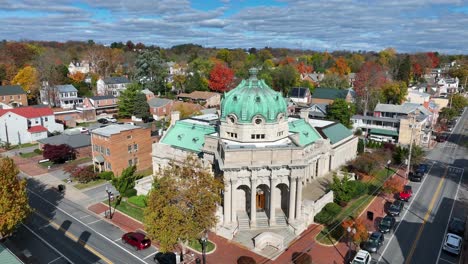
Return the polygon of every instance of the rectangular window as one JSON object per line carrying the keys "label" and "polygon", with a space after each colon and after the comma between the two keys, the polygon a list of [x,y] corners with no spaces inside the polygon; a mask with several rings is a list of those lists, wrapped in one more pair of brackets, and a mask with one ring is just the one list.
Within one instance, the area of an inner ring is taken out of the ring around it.
{"label": "rectangular window", "polygon": [[128,153],[131,153],[132,151],[132,145],[128,145]]}
{"label": "rectangular window", "polygon": [[251,136],[251,139],[255,139],[255,135],[253,133]]}
{"label": "rectangular window", "polygon": [[134,165],[138,165],[139,160],[137,159],[139,158],[134,158]]}
{"label": "rectangular window", "polygon": [[128,135],[127,138],[128,139],[132,139],[132,135]]}
{"label": "rectangular window", "polygon": [[10,99],[13,99],[13,96],[10,96]]}
{"label": "rectangular window", "polygon": [[36,119],[35,122],[35,124],[39,124],[39,120]]}
{"label": "rectangular window", "polygon": [[112,168],[111,163],[108,163],[108,169],[111,170],[112,170]]}
{"label": "rectangular window", "polygon": [[106,155],[109,156],[110,156],[110,149],[108,148],[106,148]]}
{"label": "rectangular window", "polygon": [[129,160],[128,161],[128,166],[133,166],[133,160],[131,159]]}
{"label": "rectangular window", "polygon": [[48,122],[48,117],[45,117],[45,122]]}
{"label": "rectangular window", "polygon": [[265,139],[265,134],[261,134],[261,139]]}
{"label": "rectangular window", "polygon": [[138,144],[134,144],[133,147],[133,149],[135,152],[138,151]]}
{"label": "rectangular window", "polygon": [[17,99],[21,99],[21,96],[19,95],[18,94]]}
{"label": "rectangular window", "polygon": [[256,139],[260,139],[260,135],[258,134],[256,134]]}

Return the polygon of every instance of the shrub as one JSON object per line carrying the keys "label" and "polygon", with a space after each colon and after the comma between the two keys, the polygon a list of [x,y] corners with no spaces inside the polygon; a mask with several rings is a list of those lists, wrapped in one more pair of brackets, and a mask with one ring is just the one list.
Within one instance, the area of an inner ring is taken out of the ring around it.
{"label": "shrub", "polygon": [[359,139],[357,149],[358,153],[361,154],[364,152],[364,141],[361,139]]}
{"label": "shrub", "polygon": [[127,190],[123,193],[123,197],[132,197],[137,195],[137,190],[135,189],[129,189]]}
{"label": "shrub", "polygon": [[352,200],[353,199],[359,197],[368,192],[368,188],[367,184],[360,181],[349,181],[348,186],[349,184],[349,192]]}
{"label": "shrub", "polygon": [[112,171],[105,171],[103,172],[102,172],[98,174],[98,178],[106,180],[110,180],[112,179],[114,175]]}
{"label": "shrub", "polygon": [[75,159],[76,157],[76,152],[73,148],[66,144],[56,145],[45,144],[43,148],[43,157],[55,163],[63,163],[68,160]]}
{"label": "shrub", "polygon": [[128,197],[128,202],[139,207],[146,207],[147,203],[147,197],[144,195],[140,195],[136,196],[133,196],[129,198]]}
{"label": "shrub", "polygon": [[342,209],[338,204],[334,203],[329,203],[325,205],[324,209],[330,213],[332,215],[337,215]]}
{"label": "shrub", "polygon": [[86,183],[93,180],[97,179],[97,174],[98,173],[94,172],[94,168],[91,164],[90,166],[73,166],[67,167],[66,171],[70,173],[73,178],[82,183]]}
{"label": "shrub", "polygon": [[315,215],[314,220],[316,222],[326,225],[331,224],[335,218],[341,210],[341,208],[338,204],[334,203],[328,203],[319,213]]}
{"label": "shrub", "polygon": [[34,151],[33,152],[37,154],[41,154],[44,152],[40,149],[34,149]]}

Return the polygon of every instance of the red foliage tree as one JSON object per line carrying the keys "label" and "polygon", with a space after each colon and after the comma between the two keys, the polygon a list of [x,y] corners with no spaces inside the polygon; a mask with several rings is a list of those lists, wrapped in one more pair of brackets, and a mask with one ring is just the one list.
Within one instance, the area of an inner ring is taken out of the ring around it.
{"label": "red foliage tree", "polygon": [[371,98],[380,88],[386,81],[386,76],[382,66],[372,61],[368,61],[362,66],[360,71],[356,75],[356,79],[354,83],[354,88],[357,95],[361,100],[364,104],[364,115],[367,115],[368,105]]}
{"label": "red foliage tree", "polygon": [[422,75],[422,69],[421,65],[417,63],[413,63],[412,67],[412,71],[414,75],[414,76],[418,77]]}
{"label": "red foliage tree", "polygon": [[303,62],[299,62],[296,66],[297,69],[300,74],[302,75],[310,73],[314,72],[313,71],[313,67],[309,65],[307,65]]}
{"label": "red foliage tree", "polygon": [[85,183],[94,180],[98,177],[98,175],[94,170],[93,166],[92,165],[88,166],[78,166],[74,165],[74,166],[67,167],[65,171],[69,173],[70,173],[71,177],[80,182]]}
{"label": "red foliage tree", "polygon": [[432,52],[428,52],[427,55],[431,60],[432,64],[432,68],[434,68],[438,66],[440,62],[440,61],[436,53]]}
{"label": "red foliage tree", "polygon": [[45,144],[43,148],[43,157],[55,163],[63,163],[68,160],[71,160],[76,158],[76,152],[73,148],[68,145],[64,144],[59,145],[55,145]]}
{"label": "red foliage tree", "polygon": [[217,63],[213,68],[210,73],[210,77],[208,86],[212,91],[223,92],[228,91],[231,87],[233,81],[234,73],[230,68],[221,63]]}
{"label": "red foliage tree", "polygon": [[369,235],[367,228],[367,227],[362,219],[363,218],[359,218],[355,220],[347,220],[342,222],[342,226],[346,233],[349,226],[351,229],[355,229],[356,233],[352,233],[352,240],[357,244],[358,244],[363,241],[367,240],[367,239]]}
{"label": "red foliage tree", "polygon": [[388,194],[394,193],[398,193],[402,191],[402,184],[398,178],[394,177],[392,177],[385,182],[382,188],[385,193],[390,193]]}

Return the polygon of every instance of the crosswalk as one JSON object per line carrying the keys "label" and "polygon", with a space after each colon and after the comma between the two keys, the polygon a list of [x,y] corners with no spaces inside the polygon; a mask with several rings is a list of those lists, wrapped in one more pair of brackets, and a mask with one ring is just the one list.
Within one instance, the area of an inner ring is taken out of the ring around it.
{"label": "crosswalk", "polygon": [[449,166],[448,167],[448,171],[446,172],[450,175],[463,175],[464,171],[464,169],[459,167]]}

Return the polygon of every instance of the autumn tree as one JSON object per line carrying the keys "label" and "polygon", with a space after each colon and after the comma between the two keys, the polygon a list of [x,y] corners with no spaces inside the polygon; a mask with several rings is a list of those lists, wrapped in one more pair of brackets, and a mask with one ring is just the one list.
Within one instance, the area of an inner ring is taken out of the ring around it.
{"label": "autumn tree", "polygon": [[[352,228],[353,232],[347,235],[352,235],[352,238],[351,236],[353,242],[358,245],[362,242],[367,240],[369,235],[367,228],[363,219],[362,218],[358,218],[353,220],[351,219],[346,220],[342,222],[342,227],[345,231],[346,233],[348,228]],[[354,234],[354,229],[356,231]]]}
{"label": "autumn tree", "polygon": [[350,85],[348,81],[345,77],[341,76],[337,73],[326,73],[324,77],[320,82],[320,87],[326,88],[345,89],[350,87]]}
{"label": "autumn tree", "polygon": [[9,236],[10,236],[22,221],[25,220],[31,211],[29,204],[26,186],[26,180],[18,178],[19,171],[13,160],[7,157],[0,159],[0,241]]}
{"label": "autumn tree", "polygon": [[383,191],[388,194],[397,193],[399,193],[401,190],[402,192],[402,185],[400,181],[399,181],[397,177],[391,177],[390,179],[386,180],[382,188]]}
{"label": "autumn tree", "polygon": [[28,99],[32,99],[36,97],[38,93],[39,89],[39,77],[37,71],[34,67],[30,66],[26,66],[20,70],[14,78],[11,83],[14,84],[21,85],[24,91],[27,93]]}
{"label": "autumn tree", "polygon": [[216,63],[212,70],[211,69],[210,76],[208,86],[212,91],[223,92],[230,90],[232,87],[234,72],[228,67],[222,63]]}
{"label": "autumn tree", "polygon": [[463,110],[463,108],[468,106],[468,99],[461,94],[452,94],[450,98],[450,105],[454,110],[458,112],[462,110]]}
{"label": "autumn tree", "polygon": [[386,76],[382,66],[373,62],[369,61],[363,65],[361,69],[356,75],[356,79],[354,84],[354,88],[356,93],[359,100],[358,101],[363,103],[364,107],[362,108],[364,115],[367,115],[368,108],[370,105],[372,109],[379,97],[379,91],[380,87],[384,84],[386,80]]}
{"label": "autumn tree", "polygon": [[148,196],[147,206],[144,219],[145,227],[148,237],[155,241],[158,241],[162,252],[167,252],[173,249],[176,244],[180,243],[184,249],[189,240],[200,238],[203,232],[210,229],[215,226],[217,219],[215,214],[217,206],[221,203],[221,196],[222,184],[218,179],[214,177],[209,169],[205,167],[197,157],[192,155],[188,157],[180,163],[171,162],[158,170],[154,178],[153,187]]}
{"label": "autumn tree", "polygon": [[86,183],[97,179],[98,175],[95,171],[93,165],[86,166],[82,166],[72,165],[71,166],[67,166],[64,170],[69,173],[72,178],[82,183]]}
{"label": "autumn tree", "polygon": [[69,74],[69,78],[74,82],[81,82],[85,80],[85,75],[81,72],[76,72],[72,74]]}
{"label": "autumn tree", "polygon": [[234,59],[234,57],[231,51],[227,49],[222,49],[218,51],[216,55],[216,58],[224,62],[229,66],[230,66]]}
{"label": "autumn tree", "polygon": [[331,67],[328,71],[332,73],[336,73],[340,76],[342,76],[346,75],[350,73],[350,68],[347,63],[345,59],[345,58],[340,56],[339,58],[335,59],[333,67]]}
{"label": "autumn tree", "polygon": [[351,71],[355,73],[359,71],[364,63],[365,62],[365,58],[362,55],[355,53],[351,55],[351,57],[347,60]]}
{"label": "autumn tree", "polygon": [[55,163],[63,163],[66,161],[71,160],[76,158],[76,150],[74,149],[70,146],[66,144],[55,145],[45,144],[43,148],[43,157]]}
{"label": "autumn tree", "polygon": [[157,50],[146,50],[140,53],[136,61],[136,66],[135,77],[143,86],[143,88],[146,88],[156,94],[164,90],[165,88],[165,79],[168,75],[168,71],[165,63],[161,56],[160,52]]}
{"label": "autumn tree", "polygon": [[352,126],[350,119],[354,114],[355,112],[355,105],[351,103],[346,102],[344,99],[335,99],[333,103],[327,106],[327,119],[339,122],[346,126],[346,127],[351,128]]}
{"label": "autumn tree", "polygon": [[381,98],[384,102],[392,104],[401,104],[405,99],[408,93],[408,89],[406,83],[401,81],[396,81],[394,82],[388,82],[382,85],[381,90]]}

